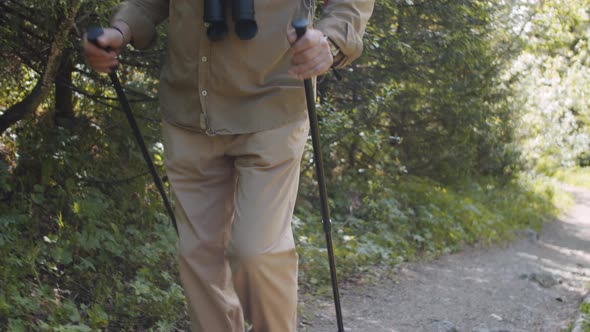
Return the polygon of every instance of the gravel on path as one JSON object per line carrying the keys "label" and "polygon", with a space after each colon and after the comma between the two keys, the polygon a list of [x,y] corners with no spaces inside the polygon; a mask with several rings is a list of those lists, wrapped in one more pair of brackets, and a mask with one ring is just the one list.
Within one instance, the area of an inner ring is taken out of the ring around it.
{"label": "gravel on path", "polygon": [[[522,331],[555,332],[566,330],[575,320],[581,299],[589,291],[590,279],[590,192],[567,186],[568,191],[574,196],[576,204],[564,216],[546,225],[539,237],[532,231],[524,232],[521,238],[507,246],[482,249],[469,249],[463,252],[444,256],[432,262],[403,264],[393,273],[394,278],[383,278],[371,286],[348,283],[341,285],[341,292],[345,331],[350,332],[470,332],[518,332]],[[304,313],[300,319],[300,332],[337,332],[332,298],[314,299],[303,295],[301,300]]]}

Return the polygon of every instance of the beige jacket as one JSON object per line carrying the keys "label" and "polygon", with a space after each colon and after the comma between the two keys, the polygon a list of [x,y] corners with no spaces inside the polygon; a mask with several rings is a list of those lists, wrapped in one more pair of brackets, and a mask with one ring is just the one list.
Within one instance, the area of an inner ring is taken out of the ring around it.
{"label": "beige jacket", "polygon": [[[229,32],[224,41],[210,42],[206,35],[207,29],[203,20],[203,0],[127,0],[120,5],[112,21],[124,21],[131,29],[134,47],[141,49],[151,46],[156,38],[155,27],[169,17],[168,51],[161,77],[159,94],[162,114],[167,121],[177,126],[211,135],[248,133],[271,129],[306,117],[303,83],[287,73],[291,59],[291,51],[286,36],[294,11],[301,0],[254,0],[258,33],[253,40],[241,40],[235,35],[231,15],[227,20]],[[361,55],[363,47],[362,39],[367,22],[372,12],[374,0],[329,0],[315,28],[320,30],[334,42],[345,56],[338,66],[345,66]]]}

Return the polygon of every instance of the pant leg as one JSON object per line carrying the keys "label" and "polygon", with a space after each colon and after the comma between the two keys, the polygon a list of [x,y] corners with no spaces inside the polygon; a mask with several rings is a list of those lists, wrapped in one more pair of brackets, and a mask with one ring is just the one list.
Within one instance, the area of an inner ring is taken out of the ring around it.
{"label": "pant leg", "polygon": [[179,231],[179,267],[181,280],[188,300],[192,329],[196,332],[243,332],[243,315],[239,301],[232,282],[231,271],[225,252],[229,239],[229,230],[234,208],[235,175],[233,169],[233,159],[225,156],[224,150],[229,137],[211,137],[192,132],[164,123],[163,128],[166,168],[170,183],[177,199],[175,209]]}
{"label": "pant leg", "polygon": [[297,265],[298,261],[291,228],[291,221],[298,188],[301,158],[307,137],[308,129],[307,119],[276,129],[242,136],[229,150],[232,155],[236,157],[235,164],[238,179],[235,197],[235,210],[230,247],[234,284],[240,298],[246,319],[252,323],[255,332],[296,332],[297,294]]}

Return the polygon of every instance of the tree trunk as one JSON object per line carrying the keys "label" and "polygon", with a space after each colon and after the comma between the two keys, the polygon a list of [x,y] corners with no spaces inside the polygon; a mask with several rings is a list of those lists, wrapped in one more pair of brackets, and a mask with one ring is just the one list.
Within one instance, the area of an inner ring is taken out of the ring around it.
{"label": "tree trunk", "polygon": [[67,49],[63,54],[60,68],[58,72],[55,87],[55,115],[54,120],[56,124],[60,124],[70,122],[74,119],[73,98],[73,93],[71,88],[72,84],[72,73],[74,69],[71,56],[71,50]]}
{"label": "tree trunk", "polygon": [[65,16],[62,21],[54,36],[43,74],[39,79],[32,91],[22,100],[16,104],[8,108],[0,117],[0,136],[12,125],[35,111],[47,96],[56,78],[58,70],[62,60],[62,55],[72,28],[75,22],[76,16],[81,6],[82,0],[71,0],[66,6]]}

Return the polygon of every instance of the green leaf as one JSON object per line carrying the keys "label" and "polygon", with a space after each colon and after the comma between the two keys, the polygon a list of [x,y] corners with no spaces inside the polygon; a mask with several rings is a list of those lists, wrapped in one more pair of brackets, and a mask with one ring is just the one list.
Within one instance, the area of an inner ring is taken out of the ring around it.
{"label": "green leaf", "polygon": [[100,304],[94,304],[87,310],[87,314],[93,327],[106,327],[108,324],[109,320],[108,316]]}

